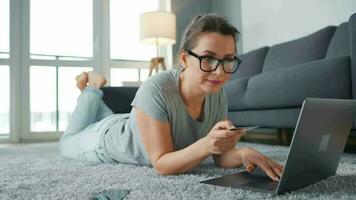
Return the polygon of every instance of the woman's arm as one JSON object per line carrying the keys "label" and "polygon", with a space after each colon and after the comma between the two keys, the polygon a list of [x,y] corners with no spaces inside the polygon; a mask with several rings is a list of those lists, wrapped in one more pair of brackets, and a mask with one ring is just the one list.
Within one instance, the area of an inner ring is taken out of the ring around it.
{"label": "woman's arm", "polygon": [[148,154],[152,165],[158,173],[163,175],[176,174],[186,172],[192,169],[198,165],[210,155],[203,147],[204,140],[201,139],[186,148],[178,151],[174,151],[174,148],[171,135],[170,126],[168,122],[162,122],[151,117],[146,114],[137,107],[135,109],[137,120],[143,143]]}
{"label": "woman's arm", "polygon": [[252,148],[246,147],[247,148],[233,149],[228,151],[221,155],[217,156],[213,156],[215,163],[219,166],[225,168],[232,168],[239,167],[242,165],[244,165],[246,169],[250,172],[254,170],[257,166],[261,168],[272,180],[279,181],[279,178],[282,174],[283,166],[263,155]]}
{"label": "woman's arm", "polygon": [[170,126],[168,122],[162,122],[151,117],[135,106],[136,118],[141,135],[142,141],[147,152],[151,163],[158,173],[164,175],[184,173],[193,169],[209,156],[213,154],[220,154],[229,150],[235,146],[235,142],[232,142],[232,138],[235,137],[234,133],[226,129],[226,126],[230,124],[226,121],[217,123],[207,136],[197,141],[191,145],[175,152],[172,140]]}

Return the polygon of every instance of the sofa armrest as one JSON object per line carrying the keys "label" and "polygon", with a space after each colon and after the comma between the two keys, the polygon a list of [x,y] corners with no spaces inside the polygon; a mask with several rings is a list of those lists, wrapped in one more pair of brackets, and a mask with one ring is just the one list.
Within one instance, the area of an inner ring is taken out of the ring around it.
{"label": "sofa armrest", "polygon": [[104,93],[103,100],[106,105],[116,114],[117,113],[129,113],[131,110],[131,103],[134,98],[136,93],[138,89],[138,87],[105,87],[101,89]]}

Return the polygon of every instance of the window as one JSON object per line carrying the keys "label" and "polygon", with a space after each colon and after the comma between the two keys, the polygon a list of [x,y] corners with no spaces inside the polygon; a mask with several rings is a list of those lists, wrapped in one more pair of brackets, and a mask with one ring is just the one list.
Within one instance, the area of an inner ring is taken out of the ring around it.
{"label": "window", "polygon": [[159,10],[160,5],[160,0],[147,0],[143,1],[139,0],[126,1],[123,5],[122,1],[112,0],[110,2],[110,55],[111,60],[110,73],[110,82],[112,86],[139,86],[142,82],[148,78],[148,71],[149,61],[152,57],[156,57],[156,46],[140,43],[140,23],[139,19],[141,14],[148,11],[154,11]]}
{"label": "window", "polygon": [[111,81],[111,86],[137,86],[148,78],[149,71],[148,69],[144,69],[124,68],[113,68],[110,73],[111,75],[110,79]]}
{"label": "window", "polygon": [[0,58],[8,58],[8,54],[4,54],[9,52],[9,0],[0,0]]}
{"label": "window", "polygon": [[148,60],[151,58],[156,56],[156,48],[154,45],[140,44],[139,27],[139,17],[141,13],[148,11],[153,11],[158,10],[159,6],[159,0],[136,0],[124,1],[126,2],[115,0],[110,0],[110,32],[111,40],[110,38],[111,56],[112,59],[135,60]]}
{"label": "window", "polygon": [[84,0],[31,0],[30,21],[30,32],[31,30],[30,39],[30,50],[31,54],[57,55],[62,56],[92,57],[93,53],[93,38],[92,40],[93,32],[93,20],[92,18],[93,14],[92,1]]}
{"label": "window", "polygon": [[30,100],[31,122],[31,131],[56,131],[56,71],[56,67],[38,66],[31,66],[30,71]]}
{"label": "window", "polygon": [[80,93],[76,87],[75,76],[79,74],[83,71],[89,71],[94,69],[91,67],[76,67],[79,66],[92,66],[93,48],[93,1],[83,0],[31,0],[30,3],[30,93],[30,132],[64,131],[66,127],[71,114],[73,111]]}
{"label": "window", "polygon": [[0,65],[0,91],[1,95],[0,102],[0,134],[8,134],[9,132],[9,104],[9,94],[10,96],[9,89],[9,67],[7,66]]}
{"label": "window", "polygon": [[9,4],[9,0],[0,0],[0,95],[1,93],[0,101],[0,135],[9,134],[10,130],[10,83],[9,60],[9,11],[10,9]]}
{"label": "window", "polygon": [[[57,139],[66,128],[70,117],[75,108],[80,91],[76,87],[75,76],[84,71],[95,70],[104,74],[115,86],[124,85],[137,85],[148,78],[149,59],[156,56],[156,50],[155,46],[141,44],[139,40],[139,17],[142,12],[158,10],[159,4],[167,1],[157,0],[137,0],[127,1],[113,0],[109,1],[77,0],[20,0],[16,1],[6,0],[0,0],[0,118],[0,141],[17,140]],[[10,47],[15,50],[10,53]],[[163,47],[162,55],[166,53]]]}
{"label": "window", "polygon": [[69,118],[75,107],[80,92],[76,87],[75,77],[83,71],[89,71],[93,68],[75,67],[58,67],[58,73],[56,67],[46,66],[31,66],[30,71],[30,99],[31,121],[31,131],[37,132],[44,131],[64,131],[68,123]]}

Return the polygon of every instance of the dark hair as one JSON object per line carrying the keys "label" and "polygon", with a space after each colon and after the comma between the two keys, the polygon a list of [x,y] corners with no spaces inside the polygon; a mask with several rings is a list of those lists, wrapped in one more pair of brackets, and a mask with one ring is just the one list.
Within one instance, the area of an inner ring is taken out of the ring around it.
{"label": "dark hair", "polygon": [[[197,44],[198,38],[202,32],[214,32],[219,33],[223,35],[230,35],[234,38],[235,46],[239,38],[240,32],[231,24],[224,18],[220,16],[213,14],[205,14],[207,15],[198,16],[194,18],[191,22],[186,28],[182,37],[179,48],[178,55],[178,57],[180,53],[185,50],[190,50],[194,48]],[[236,46],[235,48],[235,53],[236,51]]]}

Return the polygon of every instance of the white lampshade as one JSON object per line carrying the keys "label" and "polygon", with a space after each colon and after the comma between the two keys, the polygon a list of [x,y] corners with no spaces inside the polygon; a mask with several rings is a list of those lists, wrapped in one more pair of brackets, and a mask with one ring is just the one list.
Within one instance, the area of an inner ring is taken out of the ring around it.
{"label": "white lampshade", "polygon": [[162,45],[170,45],[176,43],[176,18],[174,14],[169,12],[159,11],[152,12],[147,12],[140,15],[140,41],[143,43]]}

